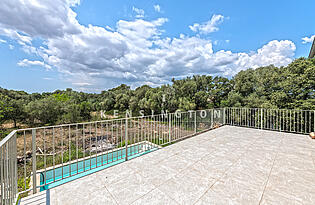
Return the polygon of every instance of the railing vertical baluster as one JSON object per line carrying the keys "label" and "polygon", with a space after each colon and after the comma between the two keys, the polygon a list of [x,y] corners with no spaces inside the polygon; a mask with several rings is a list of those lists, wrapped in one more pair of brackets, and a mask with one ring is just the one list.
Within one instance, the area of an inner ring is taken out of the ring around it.
{"label": "railing vertical baluster", "polygon": [[76,140],[75,138],[76,142],[76,170],[78,175],[79,166],[78,168],[79,161],[78,163],[78,160],[79,156],[78,155],[78,135],[79,129],[78,128],[78,124],[76,124],[76,138],[75,136]]}
{"label": "railing vertical baluster", "polygon": [[261,107],[260,112],[260,129],[263,129],[263,112],[262,114],[263,110]]}
{"label": "railing vertical baluster", "polygon": [[47,181],[47,172],[46,174],[47,170],[47,164],[46,160],[47,162],[46,155],[47,151],[46,150],[46,130],[44,127],[44,135],[43,133],[44,139],[44,143],[43,141],[44,147],[44,170],[45,168],[44,175],[44,185],[46,185]]}
{"label": "railing vertical baluster", "polygon": [[125,155],[125,159],[127,162],[128,158],[128,119],[126,116],[125,123],[125,147],[126,145],[125,149],[126,147]]}
{"label": "railing vertical baluster", "polygon": [[4,177],[3,179],[4,165],[3,153],[2,149],[3,149],[1,145],[0,150],[0,185],[1,183],[0,190],[0,200],[1,204],[4,204]]}
{"label": "railing vertical baluster", "polygon": [[301,133],[304,133],[304,128],[303,130],[304,125],[303,120],[305,123],[304,113],[303,115],[304,111],[302,109],[301,111]]}
{"label": "railing vertical baluster", "polygon": [[197,132],[197,111],[195,111],[194,114],[194,131],[196,135]]}
{"label": "railing vertical baluster", "polygon": [[96,165],[95,168],[99,167],[98,166],[98,138],[97,129],[98,131],[97,126],[98,126],[97,123],[96,121],[94,125],[95,125],[95,141],[96,139],[95,144],[95,148],[96,154],[95,161]]}
{"label": "railing vertical baluster", "polygon": [[61,154],[62,164],[62,169],[61,167],[62,171],[62,178],[63,180],[64,172],[64,164],[63,166],[64,158],[64,150],[63,146],[64,148],[63,135],[63,127],[60,127],[60,131],[61,143],[61,152],[62,156]]}
{"label": "railing vertical baluster", "polygon": [[104,130],[103,126],[103,122],[101,122],[101,166],[104,165],[104,158],[103,160],[104,156],[103,157],[104,150],[104,132],[103,128]]}
{"label": "railing vertical baluster", "polygon": [[308,133],[307,132],[306,128],[307,130],[306,126],[307,120],[306,114],[306,111],[304,111],[304,134]]}
{"label": "railing vertical baluster", "polygon": [[168,134],[169,144],[171,141],[171,122],[170,117],[171,119],[171,114],[168,114]]}
{"label": "railing vertical baluster", "polygon": [[105,147],[106,145],[106,154],[107,152],[106,157],[106,164],[108,164],[109,154],[109,147],[111,143],[109,140],[109,134],[107,133],[110,133],[109,126],[109,122],[106,122],[105,129],[105,136],[106,134],[105,141],[106,139],[105,143],[106,141]]}
{"label": "railing vertical baluster", "polygon": [[4,173],[4,177],[5,181],[3,185],[4,187],[4,204],[6,204],[8,200],[8,163],[7,165],[8,160],[7,158],[8,152],[7,148],[8,144],[6,143],[3,148],[4,155],[3,160],[4,158],[4,167],[3,165]]}
{"label": "railing vertical baluster", "polygon": [[89,168],[91,171],[92,163],[92,153],[91,155],[92,151],[92,136],[91,138],[92,132],[92,125],[93,124],[89,123],[89,146],[90,144],[89,149],[90,147],[89,154],[89,162],[90,160]]}
{"label": "railing vertical baluster", "polygon": [[55,183],[55,127],[53,127],[53,132],[52,135],[53,133],[52,139],[53,137],[53,180]]}
{"label": "railing vertical baluster", "polygon": [[[82,125],[83,132],[82,136],[83,140],[82,144],[83,148],[83,158],[85,158],[85,150],[86,152],[85,147],[85,124]],[[86,163],[84,159],[83,164],[83,172],[85,172],[85,165]]]}
{"label": "railing vertical baluster", "polygon": [[36,129],[32,129],[32,165],[33,179],[32,177],[33,183],[33,193],[34,195],[37,191],[36,186],[37,185],[36,178]]}
{"label": "railing vertical baluster", "polygon": [[[309,125],[309,132],[315,131],[315,130],[312,130],[312,113],[313,112],[309,111],[309,122],[310,120]],[[315,117],[315,116],[314,115],[314,117]],[[314,119],[314,121],[315,121],[315,120]],[[315,125],[315,122],[314,123]]]}
{"label": "railing vertical baluster", "polygon": [[18,192],[18,174],[17,159],[17,131],[14,136],[13,143],[14,141],[14,164],[15,168],[14,177],[15,175],[14,179],[14,183],[15,189],[14,197],[18,196],[16,195]]}
{"label": "railing vertical baluster", "polygon": [[291,109],[289,115],[290,115],[289,119],[290,123],[290,132],[292,132],[292,118],[291,120],[292,116],[292,110]]}
{"label": "railing vertical baluster", "polygon": [[[23,169],[24,173],[24,190],[28,189],[27,188],[26,183],[26,140],[25,129],[23,132],[24,139],[23,150],[24,161],[23,159],[24,163],[23,167],[24,171]],[[45,153],[45,148],[44,151]],[[45,177],[46,179],[46,176]]]}
{"label": "railing vertical baluster", "polygon": [[211,112],[211,128],[215,127],[214,126],[214,109],[212,109]]}
{"label": "railing vertical baluster", "polygon": [[282,129],[282,125],[281,121],[282,123],[281,114],[282,110],[279,110],[279,114],[278,112],[279,116],[279,130],[281,133]]}

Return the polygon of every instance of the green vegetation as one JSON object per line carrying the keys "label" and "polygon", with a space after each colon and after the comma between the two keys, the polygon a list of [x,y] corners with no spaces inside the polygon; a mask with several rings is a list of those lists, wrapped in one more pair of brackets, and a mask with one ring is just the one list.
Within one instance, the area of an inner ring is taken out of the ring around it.
{"label": "green vegetation", "polygon": [[[301,109],[311,109],[315,110],[315,59],[310,59],[300,58],[285,67],[281,67],[269,66],[241,71],[231,79],[202,75],[204,76],[194,76],[178,80],[172,79],[172,84],[153,88],[147,85],[144,85],[133,90],[128,86],[123,84],[115,88],[100,92],[100,94],[77,92],[69,88],[63,91],[57,90],[51,93],[35,93],[29,94],[23,91],[15,91],[0,88],[0,123],[8,122],[12,122],[14,127],[28,127],[94,120],[99,119],[99,110],[106,110],[108,114],[112,114],[115,109],[120,111],[120,115],[127,109],[131,110],[134,116],[139,114],[139,110],[144,110],[145,115],[151,114],[151,110],[159,114],[163,109],[173,113],[177,108],[183,110],[213,108],[218,107],[251,107]],[[163,96],[165,96],[165,102],[163,102]]]}

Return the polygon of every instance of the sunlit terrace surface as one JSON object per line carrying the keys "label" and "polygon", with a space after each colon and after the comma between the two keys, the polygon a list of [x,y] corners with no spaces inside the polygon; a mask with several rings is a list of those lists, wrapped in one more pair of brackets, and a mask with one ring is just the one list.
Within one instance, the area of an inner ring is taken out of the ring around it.
{"label": "sunlit terrace surface", "polygon": [[32,204],[121,204],[211,204],[315,204],[315,168],[314,164],[315,150],[315,142],[306,135],[295,134],[225,125],[219,128],[211,130],[141,156],[116,165],[73,181],[22,199],[21,205]]}

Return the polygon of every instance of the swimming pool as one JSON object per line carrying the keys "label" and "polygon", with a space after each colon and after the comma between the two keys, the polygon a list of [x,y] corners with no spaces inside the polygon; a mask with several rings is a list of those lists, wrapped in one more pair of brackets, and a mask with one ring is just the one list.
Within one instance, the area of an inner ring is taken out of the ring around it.
{"label": "swimming pool", "polygon": [[[40,191],[46,190],[79,178],[90,174],[98,171],[126,161],[126,147],[121,147],[108,152],[100,154],[96,156],[87,157],[83,159],[76,160],[66,164],[53,168],[47,168],[46,171],[42,170],[38,172],[40,176]],[[127,153],[128,153],[128,160],[148,153],[158,149],[158,146],[152,143],[143,142],[135,145],[129,145]]]}

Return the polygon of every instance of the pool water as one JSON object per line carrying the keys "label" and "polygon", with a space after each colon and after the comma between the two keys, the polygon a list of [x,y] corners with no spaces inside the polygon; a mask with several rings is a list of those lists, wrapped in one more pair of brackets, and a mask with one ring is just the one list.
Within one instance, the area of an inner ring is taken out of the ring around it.
{"label": "pool water", "polygon": [[[105,154],[102,154],[96,157],[96,156],[91,157],[87,157],[83,160],[77,161],[73,161],[69,164],[52,169],[46,169],[46,175],[45,171],[39,172],[40,176],[40,191],[46,190],[87,175],[123,162],[126,161],[126,148],[119,148],[121,149],[116,149]],[[158,147],[147,144],[139,144],[128,147],[128,160],[148,153],[158,149]]]}

